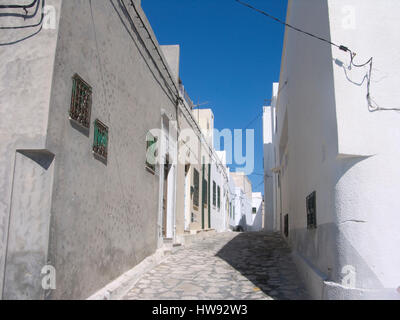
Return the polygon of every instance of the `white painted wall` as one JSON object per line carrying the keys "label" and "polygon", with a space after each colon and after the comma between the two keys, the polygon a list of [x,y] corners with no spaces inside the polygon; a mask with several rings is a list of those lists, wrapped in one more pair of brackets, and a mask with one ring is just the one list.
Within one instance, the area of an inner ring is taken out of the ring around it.
{"label": "white painted wall", "polygon": [[274,208],[274,175],[272,170],[275,166],[274,152],[273,137],[274,128],[273,124],[274,114],[272,106],[263,107],[263,139],[264,161],[264,189],[265,201],[264,205],[265,209],[265,229],[269,231],[276,231],[276,218]]}
{"label": "white painted wall", "polygon": [[[224,177],[222,171],[222,169],[218,167],[214,159],[212,160],[211,169],[210,194],[211,216],[211,228],[217,230],[215,231],[221,232],[226,231],[227,228],[225,206],[225,194],[224,190],[225,184]],[[213,184],[214,180],[216,184],[216,205],[213,204]],[[218,195],[217,191],[219,186],[220,188],[220,208],[218,208]]]}
{"label": "white painted wall", "polygon": [[250,229],[252,231],[260,231],[264,228],[263,224],[264,218],[263,220],[264,211],[262,206],[263,204],[263,198],[262,193],[253,193],[252,196],[252,208],[256,208],[256,212],[255,214],[252,209],[252,218]]}
{"label": "white painted wall", "polygon": [[[276,150],[276,166],[281,168],[282,196],[282,208],[278,203],[274,214],[289,214],[290,235],[288,240],[294,251],[296,260],[314,298],[344,299],[361,298],[392,298],[396,296],[395,290],[400,284],[400,252],[397,247],[400,242],[400,220],[398,214],[400,207],[400,199],[397,195],[400,185],[400,168],[397,164],[400,154],[399,111],[368,111],[366,82],[359,84],[368,69],[348,70],[349,55],[337,48],[291,30],[286,30],[280,80],[280,92],[277,102],[277,128],[273,143]],[[289,2],[287,22],[300,28],[349,47],[357,53],[356,63],[362,63],[374,56],[374,66],[371,85],[372,98],[382,107],[400,107],[398,86],[400,82],[397,70],[400,65],[400,46],[397,41],[400,2],[395,0],[374,1],[370,0],[299,0]],[[306,196],[317,191],[317,229],[308,231],[306,219]],[[343,284],[346,275],[345,271],[347,266],[354,268],[356,277],[355,289]]]}

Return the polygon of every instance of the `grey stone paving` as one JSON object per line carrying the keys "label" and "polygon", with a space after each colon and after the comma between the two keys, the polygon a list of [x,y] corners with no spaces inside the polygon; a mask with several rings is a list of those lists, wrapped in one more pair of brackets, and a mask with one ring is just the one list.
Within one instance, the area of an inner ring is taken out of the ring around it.
{"label": "grey stone paving", "polygon": [[299,279],[297,271],[290,257],[290,250],[278,234],[256,233],[218,233],[182,249],[173,254],[161,264],[144,275],[130,292],[125,296],[126,300],[254,300],[292,300],[307,299],[307,293],[302,283]]}

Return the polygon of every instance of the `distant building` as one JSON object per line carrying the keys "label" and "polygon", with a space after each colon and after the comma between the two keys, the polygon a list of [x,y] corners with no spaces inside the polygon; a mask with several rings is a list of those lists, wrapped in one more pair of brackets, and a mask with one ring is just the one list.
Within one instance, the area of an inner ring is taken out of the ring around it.
{"label": "distant building", "polygon": [[230,176],[235,186],[234,190],[233,203],[233,210],[230,221],[230,225],[233,230],[238,229],[245,231],[251,231],[252,215],[252,186],[250,181],[248,177],[242,172],[231,172]]}
{"label": "distant building", "polygon": [[[217,161],[211,142],[203,133],[193,113],[193,105],[179,78],[180,46],[160,46],[138,0],[125,7],[109,1],[47,0],[46,5],[53,6],[57,14],[55,29],[44,29],[30,37],[31,28],[3,30],[0,35],[1,48],[0,81],[0,206],[0,293],[2,299],[85,299],[162,248],[166,242],[176,242],[187,233],[211,229],[210,180],[215,179],[220,187],[220,216],[224,216],[226,186],[228,182],[226,168]],[[41,273],[44,266],[52,266],[56,270],[57,290],[44,290]],[[10,15],[1,17],[7,24],[20,24],[21,20]],[[23,24],[30,25],[34,19],[40,20],[41,11],[35,17],[27,19]],[[184,128],[190,133],[191,139],[180,139]],[[211,167],[214,162],[217,174],[211,176]]]}
{"label": "distant building", "polygon": [[262,231],[264,228],[264,214],[263,197],[261,192],[257,192],[252,194],[252,214],[250,226],[250,230],[253,231]]}

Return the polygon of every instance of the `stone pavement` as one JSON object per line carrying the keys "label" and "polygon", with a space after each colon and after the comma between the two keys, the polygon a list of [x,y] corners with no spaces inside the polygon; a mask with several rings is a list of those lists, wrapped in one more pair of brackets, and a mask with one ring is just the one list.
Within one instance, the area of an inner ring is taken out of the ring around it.
{"label": "stone pavement", "polygon": [[230,300],[292,300],[307,299],[307,294],[304,287],[299,279],[295,266],[291,259],[289,249],[279,234],[263,233],[240,233],[226,232],[213,235],[179,250],[158,266],[144,275],[123,299],[130,300]]}

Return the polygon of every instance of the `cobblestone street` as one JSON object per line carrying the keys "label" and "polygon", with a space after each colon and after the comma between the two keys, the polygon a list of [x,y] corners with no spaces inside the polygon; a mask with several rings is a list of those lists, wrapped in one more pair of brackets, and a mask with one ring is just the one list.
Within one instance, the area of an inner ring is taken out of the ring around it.
{"label": "cobblestone street", "polygon": [[155,268],[144,275],[124,298],[128,300],[167,300],[174,299],[195,300],[292,300],[307,299],[306,291],[298,276],[296,269],[290,257],[290,250],[278,234],[256,233],[236,233],[231,232],[215,234],[210,236],[176,252]]}

